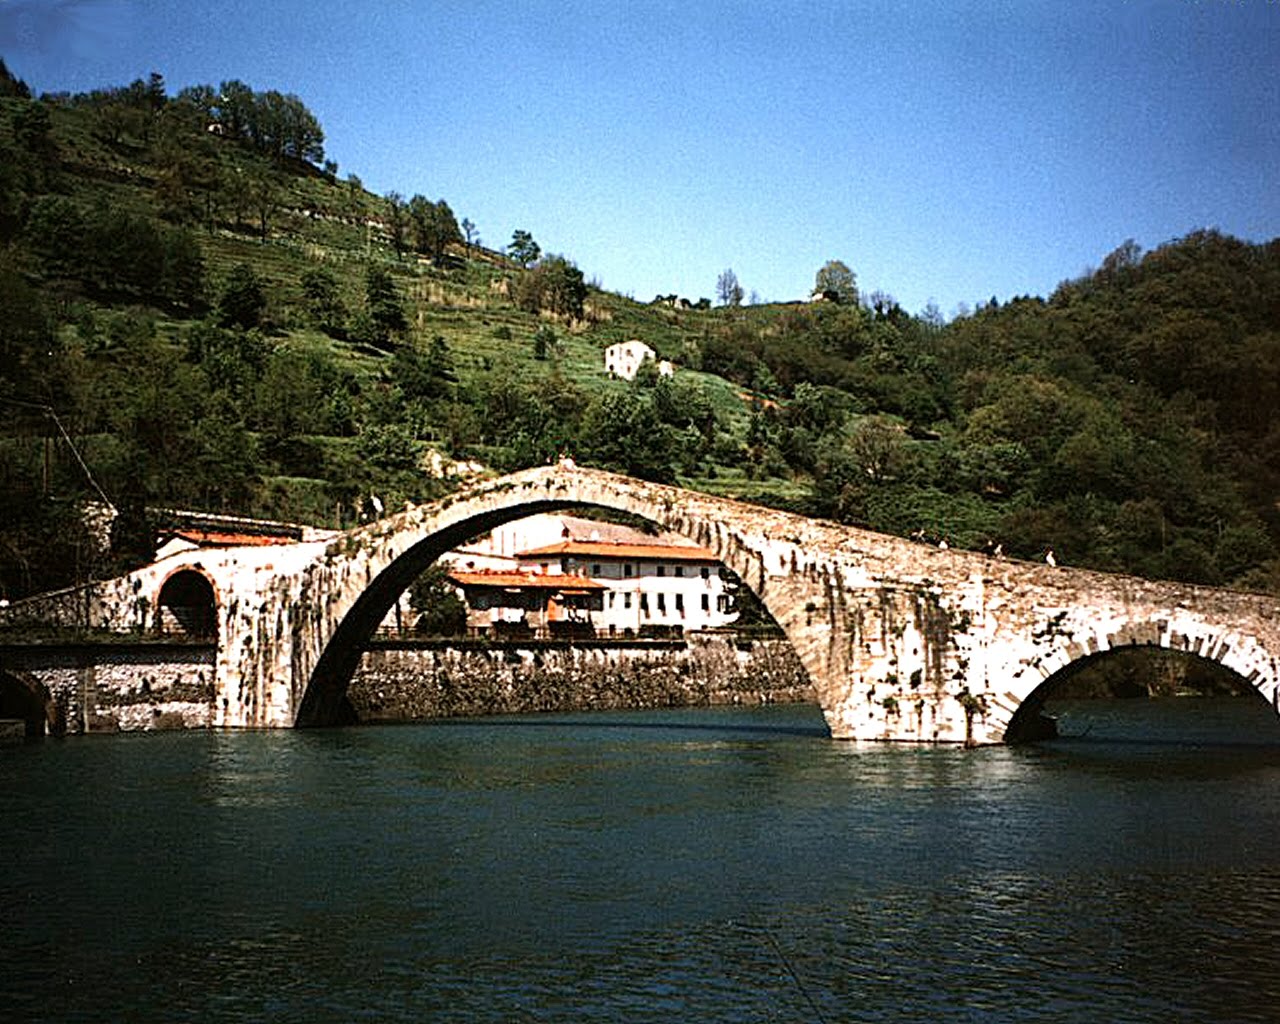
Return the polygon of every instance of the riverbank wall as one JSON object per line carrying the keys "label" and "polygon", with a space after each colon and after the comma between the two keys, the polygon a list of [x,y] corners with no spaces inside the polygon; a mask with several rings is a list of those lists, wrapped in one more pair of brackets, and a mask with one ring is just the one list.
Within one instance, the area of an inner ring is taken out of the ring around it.
{"label": "riverbank wall", "polygon": [[[681,641],[604,641],[588,644],[549,640],[475,644],[462,641],[381,640],[369,645],[347,692],[356,721],[380,722],[517,713],[798,702],[816,700],[808,678],[786,639],[745,639],[726,634],[692,634]],[[210,644],[137,642],[0,644],[0,719],[24,722],[27,735],[56,735],[210,727],[215,719],[214,668],[217,648]]]}
{"label": "riverbank wall", "polygon": [[391,721],[498,714],[809,702],[816,700],[812,685],[786,639],[741,639],[725,634],[692,634],[683,640],[622,642],[587,645],[548,642],[465,647],[442,644],[382,643],[367,650],[347,695],[354,713],[362,721]]}
{"label": "riverbank wall", "polygon": [[4,645],[0,653],[0,716],[25,721],[28,735],[204,728],[213,722],[215,648],[212,644],[152,643],[79,643]]}

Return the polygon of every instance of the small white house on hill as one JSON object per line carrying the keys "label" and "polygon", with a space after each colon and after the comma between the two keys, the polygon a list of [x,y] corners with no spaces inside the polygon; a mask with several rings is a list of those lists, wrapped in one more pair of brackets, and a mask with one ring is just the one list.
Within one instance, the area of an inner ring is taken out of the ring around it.
{"label": "small white house on hill", "polygon": [[[634,339],[624,342],[620,342],[606,348],[604,355],[605,369],[611,376],[632,381],[645,360],[656,360],[657,356],[654,350],[644,342]],[[658,372],[664,376],[671,376],[675,372],[672,364],[666,360],[662,360],[658,362]]]}

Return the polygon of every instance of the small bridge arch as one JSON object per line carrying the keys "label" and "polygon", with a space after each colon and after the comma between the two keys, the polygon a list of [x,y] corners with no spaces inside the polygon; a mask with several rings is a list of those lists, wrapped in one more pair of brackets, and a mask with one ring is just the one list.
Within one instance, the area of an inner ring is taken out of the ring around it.
{"label": "small bridge arch", "polygon": [[[1179,667],[1190,674],[1210,672],[1217,686],[1212,692],[1220,693],[1229,691],[1276,713],[1275,697],[1267,698],[1267,687],[1261,687],[1218,659],[1188,652],[1174,652],[1154,646],[1133,646],[1089,654],[1071,662],[1042,682],[1028,694],[1011,717],[1005,731],[1005,742],[1018,743],[1043,738],[1043,716],[1047,705],[1065,692],[1070,694],[1073,681],[1092,671],[1106,669],[1106,665],[1129,652],[1145,655],[1147,660],[1138,663],[1137,670],[1143,677],[1140,681],[1116,676],[1095,678],[1091,681],[1094,687],[1101,687],[1111,696],[1117,695],[1111,688],[1120,687],[1122,696],[1151,696],[1161,681],[1157,675],[1169,666],[1161,664],[1160,655],[1174,655],[1182,663]],[[1133,664],[1126,664],[1126,671],[1134,668]]]}
{"label": "small bridge arch", "polygon": [[[1011,673],[1009,685],[992,704],[989,726],[1007,742],[1039,738],[1038,718],[1046,701],[1072,677],[1120,651],[1167,651],[1220,667],[1236,681],[1240,690],[1253,692],[1280,714],[1280,675],[1273,645],[1269,647],[1258,637],[1241,632],[1239,618],[1215,623],[1184,616],[1180,622],[1177,604],[1154,612],[1148,607],[1113,609],[1097,608],[1072,630],[1061,628],[1067,613],[1059,611],[1038,633],[1044,650]],[[1231,595],[1242,602],[1256,601],[1255,595]]]}
{"label": "small bridge arch", "polygon": [[217,636],[218,598],[216,588],[206,573],[196,568],[183,566],[166,576],[159,589],[155,602],[158,631],[162,633],[178,633],[195,638],[208,639]]}
{"label": "small bridge arch", "polygon": [[3,669],[0,673],[0,718],[22,720],[26,736],[60,735],[66,731],[66,724],[61,707],[52,699],[48,689],[44,684],[27,673]]}

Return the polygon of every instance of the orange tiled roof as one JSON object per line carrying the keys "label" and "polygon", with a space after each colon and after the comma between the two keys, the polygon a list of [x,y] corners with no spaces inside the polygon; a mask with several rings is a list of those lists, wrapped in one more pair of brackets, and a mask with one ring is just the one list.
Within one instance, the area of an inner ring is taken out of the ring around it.
{"label": "orange tiled roof", "polygon": [[610,558],[627,560],[717,562],[717,558],[710,550],[694,545],[685,546],[662,544],[642,544],[611,542],[589,542],[568,540],[556,544],[517,553],[516,558],[570,555],[605,559]]}
{"label": "orange tiled roof", "polygon": [[178,537],[202,547],[245,546],[260,546],[297,543],[294,538],[286,536],[262,534],[241,533],[193,528],[171,531],[171,536]]}
{"label": "orange tiled roof", "polygon": [[559,591],[568,589],[581,590],[591,590],[604,589],[604,585],[588,578],[565,574],[551,575],[539,573],[490,571],[464,572],[453,571],[448,574],[450,579],[464,587],[481,586],[512,588],[549,589]]}

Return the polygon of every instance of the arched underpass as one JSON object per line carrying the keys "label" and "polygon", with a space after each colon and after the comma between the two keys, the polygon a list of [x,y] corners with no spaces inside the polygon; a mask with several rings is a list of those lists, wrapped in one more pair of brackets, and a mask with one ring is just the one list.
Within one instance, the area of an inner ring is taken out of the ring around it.
{"label": "arched underpass", "polygon": [[24,724],[26,737],[43,736],[46,732],[58,735],[65,731],[65,722],[59,721],[55,705],[45,687],[37,681],[6,671],[0,671],[0,720],[21,720]]}
{"label": "arched underpass", "polygon": [[[371,638],[402,595],[418,577],[445,554],[473,539],[506,524],[545,512],[585,511],[617,516],[619,509],[609,505],[570,501],[531,503],[477,516],[440,531],[410,548],[371,581],[333,634],[316,666],[296,720],[299,727],[353,723],[359,718],[347,697],[347,689]],[[753,594],[752,606],[758,606],[758,613],[770,618],[768,610],[743,582],[743,591]],[[628,517],[642,519],[660,530],[664,524],[629,512]],[[739,579],[739,573],[731,566],[724,566]]]}
{"label": "arched underpass", "polygon": [[374,638],[366,645],[346,697],[357,721],[392,721],[501,714],[813,702],[811,683],[782,632],[713,553],[633,516],[575,512],[571,514],[541,515],[517,520],[456,547],[415,581],[393,616],[383,620]]}
{"label": "arched underpass", "polygon": [[1074,662],[1049,678],[1027,698],[1010,721],[1005,742],[1024,743],[1053,739],[1154,744],[1280,744],[1280,718],[1268,700],[1242,675],[1210,658],[1156,647],[1136,646],[1095,654]]}
{"label": "arched underpass", "polygon": [[213,585],[204,574],[193,569],[183,569],[174,573],[165,580],[158,597],[159,631],[204,640],[215,638],[217,634],[217,600]]}

